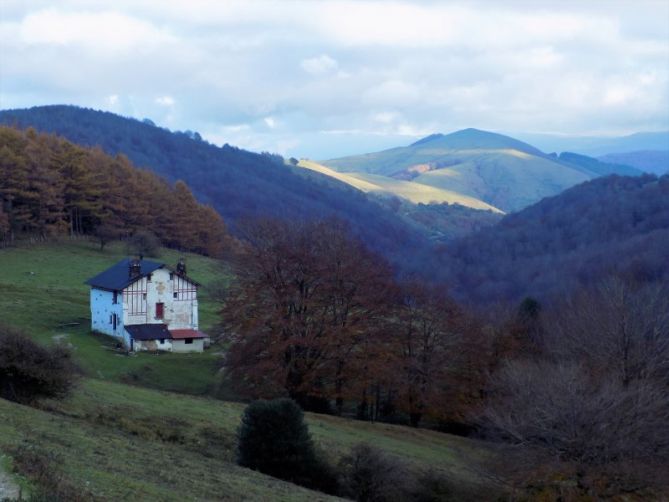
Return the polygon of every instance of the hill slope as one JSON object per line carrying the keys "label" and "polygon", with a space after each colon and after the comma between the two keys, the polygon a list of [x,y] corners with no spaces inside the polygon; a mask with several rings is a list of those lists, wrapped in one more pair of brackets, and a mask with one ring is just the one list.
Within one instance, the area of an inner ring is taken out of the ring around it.
{"label": "hill slope", "polygon": [[614,154],[608,154],[598,158],[605,162],[625,164],[636,168],[644,172],[660,175],[669,173],[669,150],[645,150],[643,151],[636,151]]}
{"label": "hill slope", "polygon": [[592,158],[588,166],[583,158],[563,159],[544,154],[535,147],[504,135],[473,129],[467,129],[446,135],[434,134],[405,147],[391,149],[380,152],[323,161],[325,166],[354,177],[359,173],[379,175],[430,186],[482,201],[506,212],[516,211],[548,196],[554,195],[565,189],[600,175],[613,173],[631,174],[634,169],[600,163]]}
{"label": "hill slope", "polygon": [[[331,500],[325,496],[235,465],[236,431],[244,405],[208,398],[227,392],[217,388],[219,354],[216,348],[201,354],[137,354],[125,356],[115,350],[115,339],[89,333],[88,288],[83,281],[123,255],[123,246],[114,243],[101,252],[94,243],[77,240],[26,247],[1,249],[0,306],[4,322],[20,328],[43,344],[64,343],[70,346],[85,376],[72,395],[64,401],[42,401],[36,409],[0,400],[0,458],[19,454],[27,443],[32,453],[41,457],[62,480],[80,490],[86,500],[165,500]],[[307,413],[307,418],[313,438],[335,464],[355,444],[364,440],[407,462],[411,469],[422,472],[434,468],[465,486],[478,483],[470,468],[486,453],[485,444],[436,432],[383,424],[375,424]],[[190,272],[205,285],[199,294],[202,329],[211,332],[216,322],[217,305],[209,289],[227,281],[226,273],[215,260],[187,254]],[[163,249],[161,259],[173,263],[178,253]],[[177,394],[167,390],[195,394],[200,396]]]}
{"label": "hill slope", "polygon": [[583,284],[588,284],[609,273],[621,273],[641,281],[669,281],[669,265],[666,258],[669,254],[669,174],[659,178],[654,176],[624,177],[612,175],[587,182],[502,219],[500,223],[469,236],[443,249],[441,254],[443,277],[460,298],[478,302],[492,302],[504,299],[518,301],[529,295],[545,300]]}
{"label": "hill slope", "polygon": [[339,180],[367,193],[371,192],[378,195],[395,195],[416,204],[444,203],[451,204],[458,204],[469,208],[496,212],[501,213],[498,209],[477,199],[451,191],[442,189],[424,184],[378,175],[362,173],[351,173],[339,172],[312,161],[303,159],[299,162],[298,166],[318,172]]}
{"label": "hill slope", "polygon": [[291,219],[326,217],[336,216],[348,222],[354,231],[371,247],[394,260],[396,264],[406,263],[404,257],[413,255],[418,249],[426,249],[427,241],[420,232],[396,218],[393,214],[344,183],[326,183],[296,174],[277,156],[253,153],[226,145],[220,148],[197,139],[193,134],[173,133],[151,124],[109,113],[69,106],[46,106],[20,110],[7,110],[0,112],[0,123],[55,133],[81,145],[98,145],[109,154],[124,154],[137,165],[148,168],[170,180],[182,179],[187,183],[201,202],[210,203],[223,217],[233,232],[237,222],[244,217],[262,215]]}

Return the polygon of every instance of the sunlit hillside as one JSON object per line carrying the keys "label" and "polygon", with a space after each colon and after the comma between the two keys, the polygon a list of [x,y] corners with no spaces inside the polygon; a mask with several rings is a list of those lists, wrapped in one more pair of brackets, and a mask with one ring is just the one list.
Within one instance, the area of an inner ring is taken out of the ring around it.
{"label": "sunlit hillside", "polygon": [[[516,211],[575,185],[607,173],[607,167],[611,168],[610,172],[617,172],[618,166],[598,165],[598,172],[588,170],[581,165],[572,164],[550,155],[546,155],[532,146],[507,136],[474,129],[467,129],[447,135],[431,135],[408,146],[378,152],[323,161],[323,165],[340,173],[366,173],[361,179],[379,184],[379,177],[412,182],[442,190],[448,193],[477,200],[506,212]],[[376,175],[372,180],[368,174]]]}
{"label": "sunlit hillside", "polygon": [[395,195],[416,204],[444,203],[457,204],[474,209],[485,210],[502,213],[499,209],[478,199],[449,190],[416,182],[397,179],[385,176],[365,173],[339,172],[310,160],[302,159],[298,166],[316,171],[346,183],[364,192],[385,195]]}

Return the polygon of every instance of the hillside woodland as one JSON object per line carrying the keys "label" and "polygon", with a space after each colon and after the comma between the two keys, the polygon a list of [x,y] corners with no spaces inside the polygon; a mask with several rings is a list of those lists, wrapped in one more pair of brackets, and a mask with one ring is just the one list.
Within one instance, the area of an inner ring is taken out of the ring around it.
{"label": "hillside woodland", "polygon": [[481,304],[506,300],[519,301],[528,295],[547,300],[584,285],[591,284],[603,276],[613,273],[644,282],[659,282],[669,280],[669,176],[654,176],[624,177],[613,175],[582,184],[502,219],[499,223],[464,238],[439,250],[441,280],[450,285],[451,292],[461,299]]}
{"label": "hillside woodland", "polygon": [[154,173],[138,169],[123,155],[111,157],[98,148],[85,148],[55,136],[37,133],[33,128],[23,131],[0,126],[0,242],[10,242],[20,237],[43,240],[61,235],[92,235],[100,239],[102,245],[109,240],[128,237],[141,230],[154,232],[165,245],[215,256],[222,252],[226,231],[223,220],[212,207],[198,203],[186,184],[178,180],[173,186]]}
{"label": "hillside woodland", "polygon": [[77,144],[100,148],[109,155],[124,155],[137,166],[148,169],[172,182],[183,180],[191,189],[198,200],[214,207],[224,219],[231,232],[236,233],[237,223],[247,217],[272,216],[290,220],[309,218],[328,218],[334,216],[348,222],[355,234],[364,240],[367,245],[388,257],[397,265],[408,267],[407,256],[429,253],[429,243],[419,230],[407,224],[357,190],[331,179],[319,179],[297,175],[278,155],[254,153],[228,145],[218,147],[201,140],[199,134],[192,132],[174,132],[155,126],[150,120],[140,121],[123,117],[110,113],[70,106],[44,106],[21,110],[0,111],[0,123],[22,128],[33,127],[39,131],[55,133]]}

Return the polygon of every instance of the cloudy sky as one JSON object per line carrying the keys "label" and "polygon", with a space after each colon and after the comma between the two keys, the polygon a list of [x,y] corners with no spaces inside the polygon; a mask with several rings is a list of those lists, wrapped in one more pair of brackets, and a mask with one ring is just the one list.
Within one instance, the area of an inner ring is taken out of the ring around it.
{"label": "cloudy sky", "polygon": [[472,127],[505,132],[542,132],[583,135],[604,135],[669,129],[669,0],[512,1],[302,1],[202,0],[28,1],[2,0],[0,18],[0,109],[59,103],[75,104],[151,120],[172,130],[197,130],[210,142],[322,159],[405,144],[427,134]]}

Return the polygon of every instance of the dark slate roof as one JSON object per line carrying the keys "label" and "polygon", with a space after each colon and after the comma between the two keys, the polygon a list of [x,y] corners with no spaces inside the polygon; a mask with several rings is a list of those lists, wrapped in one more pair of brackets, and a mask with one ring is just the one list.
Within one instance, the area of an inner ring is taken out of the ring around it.
{"label": "dark slate roof", "polygon": [[125,258],[99,274],[87,280],[86,283],[94,287],[109,290],[121,290],[141,278],[146,276],[156,270],[165,266],[163,263],[156,262],[148,260],[141,260],[141,274],[130,279],[129,270],[131,259]]}
{"label": "dark slate roof", "polygon": [[141,324],[137,325],[129,325],[125,326],[126,331],[131,335],[133,339],[142,341],[146,340],[165,339],[171,339],[172,337],[165,324]]}

